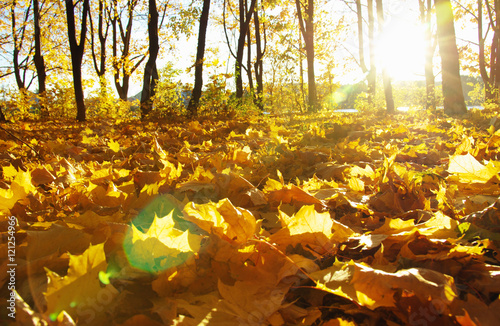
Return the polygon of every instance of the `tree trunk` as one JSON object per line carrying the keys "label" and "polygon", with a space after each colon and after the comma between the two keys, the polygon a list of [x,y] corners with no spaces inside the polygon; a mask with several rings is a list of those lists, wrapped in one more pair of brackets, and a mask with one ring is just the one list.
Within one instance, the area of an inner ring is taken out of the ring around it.
{"label": "tree trunk", "polygon": [[363,30],[363,24],[362,11],[361,0],[355,0],[356,6],[357,21],[358,33],[358,38],[359,58],[360,60],[359,64],[363,73],[366,74],[368,71],[365,61],[364,41]]}
{"label": "tree trunk", "polygon": [[[136,70],[146,57],[146,55],[142,55],[140,59],[130,68],[125,66],[124,63],[129,57],[131,39],[132,35],[132,29],[134,14],[134,10],[137,4],[138,0],[127,0],[127,15],[128,19],[125,30],[123,30],[124,24],[118,11],[118,0],[113,0],[114,11],[111,23],[113,34],[113,40],[112,51],[114,59],[113,61],[114,79],[115,86],[121,100],[127,101],[128,97],[128,92],[130,79],[130,75]],[[117,35],[119,33],[122,43],[121,55],[119,57],[117,47],[119,46]],[[120,77],[122,74],[122,79],[120,82]]]}
{"label": "tree trunk", "polygon": [[[304,106],[307,107],[305,90],[304,83],[304,73],[303,56],[303,52],[302,39],[302,35],[299,29],[299,80],[300,88],[301,100]],[[301,112],[302,110],[302,105],[300,108]]]}
{"label": "tree trunk", "polygon": [[[386,103],[386,108],[387,112],[391,114],[395,112],[392,90],[392,83],[391,78],[387,71],[387,67],[383,67],[382,73],[383,79],[384,91]],[[376,0],[379,29],[381,32],[384,27],[384,20],[383,5],[382,0]]]}
{"label": "tree trunk", "polygon": [[255,9],[254,16],[255,31],[256,47],[256,53],[255,72],[257,85],[256,104],[258,108],[262,111],[264,110],[263,97],[264,96],[263,91],[263,58],[265,51],[266,42],[265,29],[264,30],[264,49],[262,49],[261,41],[262,42],[260,31],[260,26],[259,13],[257,9]]}
{"label": "tree trunk", "polygon": [[[251,49],[252,43],[251,34],[251,30],[249,27],[247,30],[247,64],[246,69],[249,86],[249,88],[250,94],[254,95],[254,85],[253,80],[251,63],[252,57]],[[245,0],[245,9],[247,6],[247,1]],[[254,11],[255,13],[255,8]]]}
{"label": "tree trunk", "polygon": [[[235,67],[236,89],[236,99],[242,99],[243,95],[242,69],[243,48],[244,48],[246,33],[245,15],[247,10],[244,0],[239,0],[239,15],[240,33],[238,41],[237,48]],[[245,30],[245,33],[242,32]]]}
{"label": "tree trunk", "polygon": [[[99,42],[99,54],[96,53],[95,49],[95,45],[94,34],[95,34],[92,17],[91,16],[91,11],[89,11],[89,20],[91,31],[91,41],[92,59],[95,71],[99,79],[101,91],[101,96],[107,99],[107,84],[105,76],[106,72],[106,61],[107,57],[106,48],[106,44],[110,23],[105,17],[105,11],[104,0],[99,0],[98,7],[98,24],[97,31]],[[104,23],[106,20],[106,27],[104,30]]]}
{"label": "tree trunk", "polygon": [[492,43],[490,49],[490,75],[485,84],[486,98],[494,103],[498,103],[500,78],[498,77],[499,73],[498,64],[500,61],[500,52],[499,48],[500,44],[500,35],[496,29],[493,34]]}
{"label": "tree trunk", "polygon": [[3,108],[4,107],[0,106],[0,122],[4,122],[7,121],[5,116],[3,112]]}
{"label": "tree trunk", "polygon": [[[485,96],[487,101],[489,102],[498,104],[500,100],[499,98],[500,86],[500,34],[498,29],[500,25],[500,5],[496,0],[494,6],[492,9],[490,2],[486,1],[485,3],[487,7],[490,19],[489,26],[494,31],[492,40],[490,58],[490,73],[487,84],[485,80]],[[483,73],[483,69],[485,73],[487,69],[481,67],[486,65],[484,55],[484,39],[481,47],[481,37],[480,38],[480,65],[481,76],[488,75]],[[482,30],[480,32],[482,35]]]}
{"label": "tree trunk", "polygon": [[15,10],[17,5],[17,1],[13,0],[11,7],[11,30],[14,44],[13,55],[13,66],[15,79],[19,90],[22,91],[26,90],[26,86],[24,77],[21,73],[21,65],[22,65],[19,61],[19,57],[20,51],[23,45],[26,30],[27,22],[31,8],[31,4],[26,10],[24,21],[20,28],[22,33],[18,36],[16,16]]}
{"label": "tree trunk", "polygon": [[[425,65],[424,69],[426,85],[426,109],[432,112],[436,111],[435,86],[435,79],[433,69],[433,58],[435,50],[435,44],[432,39],[431,19],[432,9],[432,0],[423,0],[419,0],[421,20],[425,27],[424,38],[425,36]],[[427,2],[427,8],[425,5],[425,1]]]}
{"label": "tree trunk", "polygon": [[203,80],[203,65],[205,49],[206,41],[206,35],[208,23],[210,7],[210,0],[204,0],[202,12],[200,18],[196,61],[195,64],[195,77],[194,86],[190,100],[188,106],[188,111],[189,115],[193,117],[197,115],[198,108],[200,99],[202,94]]}
{"label": "tree trunk", "polygon": [[368,100],[369,104],[373,104],[375,99],[376,93],[376,75],[375,52],[375,40],[374,36],[375,22],[373,10],[373,0],[368,0],[368,24],[369,46],[370,68],[369,72],[367,76],[368,89],[367,94],[368,92]]}
{"label": "tree trunk", "polygon": [[[495,26],[499,26],[495,22],[490,20],[489,25],[494,30],[491,47],[490,66],[490,75],[488,74],[486,66],[485,47],[485,38],[483,35],[483,0],[478,0],[478,29],[479,51],[479,68],[481,77],[485,86],[485,101],[491,103],[498,103],[498,89],[495,88],[493,84],[493,76],[495,69],[495,62],[500,60],[498,51],[497,51],[499,40],[498,41],[499,35]],[[488,1],[485,2],[489,13],[492,11]]]}
{"label": "tree trunk", "polygon": [[464,99],[460,75],[459,59],[455,35],[453,11],[451,5],[450,0],[435,0],[436,7],[437,29],[439,48],[442,64],[442,83],[444,102],[444,113],[450,115],[458,115],[465,114],[467,110]]}
{"label": "tree trunk", "polygon": [[[497,102],[492,82],[491,77],[486,69],[486,57],[484,47],[483,24],[483,0],[477,0],[477,28],[479,44],[479,71],[483,80],[484,86],[484,95],[486,103],[487,102],[493,103]],[[495,44],[498,44],[498,35],[495,31],[493,35],[491,47],[491,59],[496,58],[494,55],[496,47]],[[490,26],[494,24],[492,21],[489,22]],[[488,6],[489,2],[486,2],[486,6]],[[497,28],[493,28],[494,32]],[[489,68],[492,69],[494,65]]]}
{"label": "tree trunk", "polygon": [[243,99],[243,92],[242,69],[243,54],[244,52],[245,40],[249,26],[250,20],[254,10],[255,6],[256,0],[251,1],[250,7],[247,12],[243,0],[240,0],[240,30],[237,49],[236,58],[235,68],[236,86],[236,99]]}
{"label": "tree trunk", "polygon": [[149,58],[146,64],[144,75],[143,86],[141,96],[141,118],[143,119],[152,111],[152,98],[154,95],[154,87],[156,84],[156,80],[158,76],[156,64],[156,60],[159,50],[158,21],[159,14],[156,5],[156,0],[149,0],[149,18],[148,25],[149,47]]}
{"label": "tree trunk", "polygon": [[124,74],[121,83],[119,78],[120,74],[119,73],[115,73],[115,86],[117,90],[119,98],[124,101],[128,101],[128,93],[130,76],[128,74]]}
{"label": "tree trunk", "polygon": [[[500,87],[500,34],[498,30],[500,23],[500,4],[495,0],[494,12],[495,20],[491,22],[492,28],[494,31],[491,49],[490,70],[491,68],[490,76],[492,84],[492,91],[495,101],[498,102],[499,91]],[[492,51],[494,47],[495,51]]]}
{"label": "tree trunk", "polygon": [[86,110],[84,101],[84,97],[82,81],[82,75],[81,68],[84,51],[86,33],[87,29],[87,17],[89,9],[89,0],[83,0],[83,5],[81,23],[80,39],[77,43],[76,37],[75,16],[73,0],[65,0],[66,5],[66,9],[68,29],[68,34],[70,47],[75,97],[77,108],[77,121],[86,121]]}
{"label": "tree trunk", "polygon": [[46,94],[46,74],[45,67],[44,58],[41,53],[41,42],[40,19],[40,13],[38,0],[33,0],[34,20],[34,46],[35,44],[34,62],[37,74],[38,84],[38,93],[40,97],[40,110],[42,116],[48,116],[48,112],[43,100]]}
{"label": "tree trunk", "polygon": [[301,3],[300,0],[295,0],[296,4],[299,21],[299,25],[304,39],[306,52],[306,56],[308,72],[307,71],[308,79],[308,112],[314,112],[318,110],[317,92],[316,88],[314,66],[314,0],[308,0],[305,10],[305,19],[302,13]]}

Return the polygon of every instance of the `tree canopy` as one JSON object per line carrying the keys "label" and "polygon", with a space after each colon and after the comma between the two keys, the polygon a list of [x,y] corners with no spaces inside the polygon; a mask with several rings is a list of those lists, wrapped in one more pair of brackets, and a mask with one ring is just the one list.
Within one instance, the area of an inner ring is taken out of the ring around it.
{"label": "tree canopy", "polygon": [[[191,4],[176,0],[151,2],[139,0],[91,0],[87,1],[10,0],[2,2],[2,31],[0,49],[2,60],[0,74],[6,106],[22,111],[20,116],[34,114],[26,108],[37,106],[36,112],[49,116],[70,116],[78,111],[78,119],[83,120],[88,109],[93,117],[105,114],[137,116],[126,101],[139,90],[143,118],[152,111],[158,116],[187,114],[186,104],[193,89],[195,71],[205,77],[194,93],[200,113],[213,111],[213,107],[247,109],[255,106],[260,112],[285,110],[314,111],[320,109],[365,108],[394,110],[394,106],[409,106],[398,101],[399,80],[393,77],[394,70],[385,58],[393,57],[385,47],[398,51],[397,39],[387,42],[387,35],[405,36],[405,25],[399,25],[399,35],[391,25],[401,15],[425,28],[425,64],[411,56],[414,61],[406,65],[419,67],[420,76],[407,75],[409,81],[426,77],[427,109],[441,104],[443,95],[446,108],[452,96],[462,112],[469,94],[463,98],[449,95],[450,64],[454,61],[455,88],[460,89],[460,73],[480,76],[488,102],[497,103],[496,52],[496,5],[487,1],[471,2],[456,4],[446,14],[430,1],[420,1],[402,11],[391,1],[356,0],[337,3],[316,0],[307,2],[226,1],[213,3],[207,19],[199,20],[205,2],[196,1]],[[468,35],[468,46],[460,39],[454,42],[440,42],[437,52],[437,40],[456,39],[455,33]],[[345,94],[338,91],[351,84],[362,92]],[[453,52],[447,44],[456,44],[458,59],[445,58]],[[377,92],[378,76],[383,77],[384,93]],[[151,20],[153,3],[159,18],[156,24]],[[121,99],[120,110],[112,109],[115,99]],[[465,31],[478,28],[479,33],[472,36]],[[434,56],[444,57],[442,67]],[[63,105],[58,104],[63,93],[66,97]],[[352,37],[353,33],[358,36],[356,43]],[[197,37],[204,32],[208,37]],[[395,55],[393,61],[402,60]],[[197,28],[206,23],[206,28]]]}

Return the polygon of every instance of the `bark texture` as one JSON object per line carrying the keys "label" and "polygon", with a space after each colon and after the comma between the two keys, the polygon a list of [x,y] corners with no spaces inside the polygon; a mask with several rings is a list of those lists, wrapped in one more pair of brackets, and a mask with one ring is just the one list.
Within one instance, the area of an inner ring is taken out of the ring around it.
{"label": "bark texture", "polygon": [[314,0],[307,0],[307,4],[304,8],[304,14],[302,11],[303,6],[300,0],[296,0],[296,5],[300,29],[304,40],[306,53],[308,84],[308,112],[314,112],[318,110],[317,90],[315,81],[314,60],[315,53],[314,48]]}
{"label": "bark texture", "polygon": [[200,18],[198,40],[196,61],[195,64],[195,80],[191,98],[188,105],[188,114],[196,117],[200,99],[202,94],[203,80],[203,65],[205,49],[206,41],[206,34],[208,23],[210,7],[210,0],[204,0],[202,12]]}
{"label": "bark texture", "polygon": [[467,112],[461,83],[458,51],[456,42],[453,13],[450,0],[435,0],[437,24],[437,31],[439,48],[442,64],[442,85],[444,101],[444,112],[449,115],[461,115]]}
{"label": "bark texture", "polygon": [[149,0],[149,18],[148,25],[149,47],[149,58],[146,64],[145,68],[141,98],[141,118],[145,118],[152,110],[152,98],[154,95],[156,85],[158,78],[158,73],[156,64],[156,60],[158,55],[159,49],[158,22],[159,14],[156,5],[156,0]]}
{"label": "bark texture", "polygon": [[87,17],[89,9],[89,0],[83,0],[83,4],[81,24],[80,38],[78,42],[76,37],[75,16],[75,6],[72,0],[65,0],[66,5],[66,9],[68,29],[68,35],[70,47],[72,67],[73,77],[73,83],[77,108],[77,121],[86,121],[86,109],[84,101],[84,97],[82,79],[82,73],[81,68],[85,45],[85,40],[87,28]]}

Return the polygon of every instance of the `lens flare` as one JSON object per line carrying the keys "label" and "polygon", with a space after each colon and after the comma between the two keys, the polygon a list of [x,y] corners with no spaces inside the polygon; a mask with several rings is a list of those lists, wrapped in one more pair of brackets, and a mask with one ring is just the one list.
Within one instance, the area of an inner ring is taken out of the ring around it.
{"label": "lens flare", "polygon": [[[196,253],[200,249],[201,236],[190,233],[188,230],[184,231],[179,229],[179,224],[174,218],[174,211],[178,213],[177,206],[172,202],[172,198],[168,196],[160,196],[145,208],[132,223],[130,230],[125,237],[123,244],[124,251],[131,266],[152,273],[157,273],[162,271],[182,264]],[[107,275],[102,275],[101,282],[105,283]]]}
{"label": "lens flare", "polygon": [[328,95],[327,99],[328,107],[333,109],[337,109],[338,108],[347,101],[349,97],[353,90],[353,87],[350,85],[345,85],[338,88],[332,93]]}

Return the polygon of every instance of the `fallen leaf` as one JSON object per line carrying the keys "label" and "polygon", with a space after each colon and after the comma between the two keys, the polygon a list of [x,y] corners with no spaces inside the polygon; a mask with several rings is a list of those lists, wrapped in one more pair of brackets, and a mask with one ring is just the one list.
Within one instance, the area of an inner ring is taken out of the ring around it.
{"label": "fallen leaf", "polygon": [[172,217],[173,211],[162,218],[155,216],[153,222],[146,233],[144,233],[138,230],[136,226],[132,224],[130,232],[124,241],[124,248],[128,259],[131,265],[142,270],[152,272],[158,272],[181,264],[199,250],[200,246],[201,236],[192,234],[188,231],[181,231],[174,228],[175,223]]}
{"label": "fallen leaf", "polygon": [[271,241],[278,243],[284,246],[289,245],[294,245],[300,243],[304,245],[309,244],[318,253],[323,254],[333,249],[334,245],[345,241],[355,233],[348,227],[336,221],[332,220],[328,212],[322,213],[317,213],[313,205],[303,206],[296,214],[289,216],[280,210],[280,218],[283,228],[270,236]]}
{"label": "fallen leaf", "polygon": [[103,249],[104,244],[90,246],[82,255],[70,255],[69,267],[67,275],[62,277],[54,272],[47,270],[48,283],[46,294],[47,307],[45,314],[49,316],[52,321],[56,320],[61,312],[66,312],[81,324],[94,324],[98,322],[104,313],[103,307],[107,304],[110,304],[118,292],[111,284],[102,285],[99,280],[99,273],[105,272],[107,268],[107,264],[105,254]]}
{"label": "fallen leaf", "polygon": [[499,169],[490,163],[486,166],[482,164],[478,161],[469,153],[465,155],[455,155],[450,157],[448,171],[449,173],[456,174],[459,176],[460,181],[465,182],[469,182],[486,183],[494,176],[499,172]]}
{"label": "fallen leaf", "polygon": [[111,140],[108,142],[108,146],[112,151],[116,152],[115,153],[120,151],[120,145],[117,141]]}
{"label": "fallen leaf", "polygon": [[210,203],[198,205],[192,202],[188,203],[183,210],[185,220],[195,223],[199,227],[209,233],[215,234],[228,242],[241,244],[246,242],[253,237],[256,231],[256,221],[251,212],[246,209],[235,207],[228,199],[224,199],[216,203]]}
{"label": "fallen leaf", "polygon": [[378,307],[396,307],[396,293],[406,293],[414,295],[422,302],[431,301],[435,299],[440,300],[442,304],[449,305],[458,294],[455,288],[454,282],[452,277],[430,270],[413,268],[390,273],[375,269],[352,261],[347,263],[336,261],[331,267],[311,274],[311,278],[317,282],[316,287],[327,292],[346,298],[374,310]]}
{"label": "fallen leaf", "polygon": [[12,209],[18,201],[22,201],[23,205],[27,203],[27,195],[36,191],[36,189],[32,184],[30,172],[18,171],[15,176],[11,175],[13,178],[9,189],[0,189],[0,210],[6,211]]}

